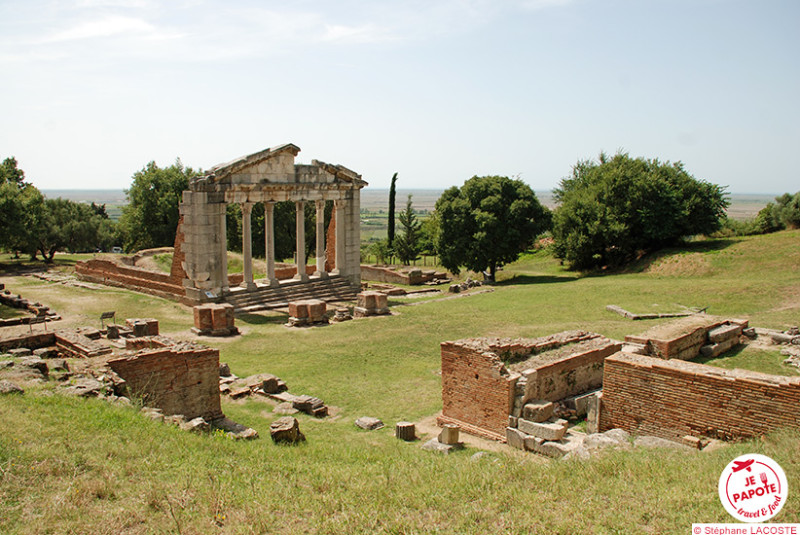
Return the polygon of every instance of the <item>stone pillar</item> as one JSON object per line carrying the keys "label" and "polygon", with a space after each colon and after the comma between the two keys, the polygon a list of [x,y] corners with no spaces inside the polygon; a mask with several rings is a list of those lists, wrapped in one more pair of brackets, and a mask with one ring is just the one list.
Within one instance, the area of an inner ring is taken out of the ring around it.
{"label": "stone pillar", "polygon": [[297,273],[294,278],[297,280],[306,281],[308,277],[306,270],[305,241],[304,201],[296,201],[296,261]]}
{"label": "stone pillar", "polygon": [[346,214],[345,201],[344,199],[335,200],[335,234],[336,232],[335,248],[336,254],[334,274],[345,276],[347,274],[346,257],[345,228],[346,230],[345,217]]}
{"label": "stone pillar", "polygon": [[266,263],[267,267],[266,276],[270,286],[278,286],[278,281],[275,276],[275,251],[274,228],[274,202],[265,202],[265,247]]}
{"label": "stone pillar", "polygon": [[243,279],[242,286],[248,289],[255,289],[255,284],[253,279],[252,260],[252,234],[251,225],[252,203],[245,202],[241,204],[242,212],[242,218],[243,262]]}
{"label": "stone pillar", "polygon": [[326,277],[327,275],[325,268],[325,227],[324,223],[325,215],[325,200],[316,200],[316,270],[314,274],[315,276]]}
{"label": "stone pillar", "polygon": [[220,247],[219,254],[219,268],[221,275],[221,293],[224,294],[230,291],[229,286],[227,264],[227,204],[221,202],[220,206],[219,221],[219,231],[220,233],[218,239]]}

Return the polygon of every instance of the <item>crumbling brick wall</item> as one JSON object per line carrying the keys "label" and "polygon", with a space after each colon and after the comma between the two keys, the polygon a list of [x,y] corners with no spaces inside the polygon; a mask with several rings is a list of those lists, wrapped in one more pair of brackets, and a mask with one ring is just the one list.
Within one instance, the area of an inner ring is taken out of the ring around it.
{"label": "crumbling brick wall", "polygon": [[464,340],[453,342],[442,342],[441,347],[442,371],[442,389],[443,411],[438,423],[454,423],[460,425],[466,431],[497,440],[505,441],[505,430],[513,404],[514,389],[518,375],[510,375],[501,360],[495,353],[488,351],[484,342],[480,340]]}
{"label": "crumbling brick wall", "polygon": [[800,429],[800,377],[785,377],[741,370],[727,370],[705,365],[677,360],[666,360],[621,352],[605,360],[602,406],[600,417],[600,431],[616,428],[643,435],[651,435],[678,441],[686,435],[726,439],[753,437],[762,435],[778,428]]}
{"label": "crumbling brick wall", "polygon": [[[621,348],[621,344],[606,339],[597,334],[583,331],[571,331],[534,339],[471,339],[441,343],[443,412],[438,422],[459,424],[466,432],[502,441],[506,440],[505,430],[516,405],[520,407],[529,399],[559,400],[569,396],[586,392],[601,386],[603,360]],[[542,358],[546,352],[557,349],[565,354]],[[504,359],[518,362],[507,369]]]}
{"label": "crumbling brick wall", "polygon": [[76,263],[76,272],[83,279],[104,284],[124,287],[167,298],[182,298],[186,295],[183,286],[170,275],[127,266],[107,260],[97,258]]}
{"label": "crumbling brick wall", "polygon": [[219,350],[185,345],[140,352],[133,356],[109,361],[108,366],[126,382],[129,394],[142,399],[145,405],[161,409],[166,414],[180,414],[189,419],[202,417],[208,421],[223,417],[220,403],[219,380]]}

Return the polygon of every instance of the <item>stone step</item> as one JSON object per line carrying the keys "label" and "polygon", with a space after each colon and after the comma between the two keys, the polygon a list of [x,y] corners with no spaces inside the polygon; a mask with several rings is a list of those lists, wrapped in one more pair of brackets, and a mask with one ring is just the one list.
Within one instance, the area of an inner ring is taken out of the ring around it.
{"label": "stone step", "polygon": [[338,277],[332,277],[328,279],[312,281],[305,283],[286,284],[276,288],[272,287],[260,287],[254,290],[234,289],[232,293],[225,298],[227,302],[234,305],[235,311],[239,313],[253,312],[287,307],[289,302],[312,298],[328,301],[353,300],[357,293],[345,279]]}

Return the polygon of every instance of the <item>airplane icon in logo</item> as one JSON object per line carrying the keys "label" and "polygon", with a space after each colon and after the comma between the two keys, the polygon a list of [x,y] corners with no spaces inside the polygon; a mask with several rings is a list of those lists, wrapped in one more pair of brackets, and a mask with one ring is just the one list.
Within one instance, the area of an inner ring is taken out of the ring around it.
{"label": "airplane icon in logo", "polygon": [[741,461],[734,461],[733,473],[735,473],[745,469],[749,472],[751,471],[751,465],[755,462],[754,458],[749,460]]}

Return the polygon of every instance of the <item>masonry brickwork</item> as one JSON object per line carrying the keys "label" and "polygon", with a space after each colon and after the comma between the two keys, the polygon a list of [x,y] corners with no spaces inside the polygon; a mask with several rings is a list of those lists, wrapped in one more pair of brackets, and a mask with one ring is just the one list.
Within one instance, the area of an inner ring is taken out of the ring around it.
{"label": "masonry brickwork", "polygon": [[113,286],[119,286],[170,299],[181,299],[184,295],[184,290],[181,281],[168,274],[131,267],[109,260],[97,258],[76,263],[76,272],[82,279]]}
{"label": "masonry brickwork", "polygon": [[503,363],[497,355],[489,350],[482,340],[465,340],[453,342],[445,342],[441,343],[442,390],[443,410],[438,424],[452,423],[460,425],[466,432],[505,442],[505,430],[513,405],[515,384],[519,376],[509,374]]}
{"label": "masonry brickwork", "polygon": [[783,377],[741,370],[728,370],[680,360],[666,360],[621,352],[605,360],[602,406],[600,417],[600,432],[619,427],[633,434],[657,436],[672,440],[679,440],[685,436],[718,438],[726,440],[759,436],[779,428],[800,429],[800,377]]}
{"label": "masonry brickwork", "polygon": [[[595,389],[601,385],[604,359],[621,348],[621,344],[606,339],[597,334],[583,331],[571,331],[534,339],[471,339],[441,343],[443,412],[438,420],[440,424],[453,423],[460,425],[465,432],[506,442],[506,428],[516,407],[520,408],[530,399],[558,400]],[[508,367],[505,362],[518,362]],[[546,353],[559,349],[560,353]]]}
{"label": "masonry brickwork", "polygon": [[637,335],[630,335],[625,337],[625,342],[643,345],[648,355],[664,359],[672,359],[689,360],[698,356],[703,346],[709,344],[709,333],[728,325],[738,328],[738,332],[732,333],[729,338],[733,339],[741,335],[742,331],[749,323],[745,320],[735,320],[725,319],[709,316],[700,315],[673,322],[664,326],[657,326],[653,330]]}
{"label": "masonry brickwork", "polygon": [[186,345],[140,352],[134,356],[112,360],[108,362],[109,367],[125,381],[129,392],[132,396],[141,398],[145,405],[161,409],[166,414],[180,414],[190,420],[197,417],[201,417],[209,421],[224,417],[220,403],[219,380],[219,350]]}

